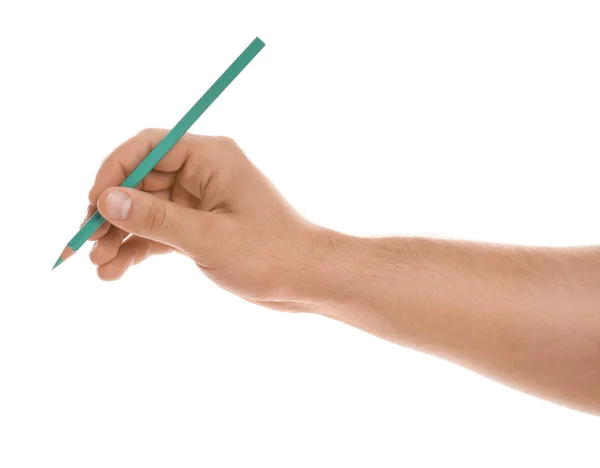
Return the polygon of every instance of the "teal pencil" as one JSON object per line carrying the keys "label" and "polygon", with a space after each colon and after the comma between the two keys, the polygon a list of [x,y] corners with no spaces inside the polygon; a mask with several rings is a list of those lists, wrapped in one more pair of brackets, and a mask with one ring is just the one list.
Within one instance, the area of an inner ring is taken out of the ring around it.
{"label": "teal pencil", "polygon": [[[137,187],[148,174],[190,128],[195,122],[264,47],[264,43],[258,36],[248,46],[171,130],[161,140],[124,181],[120,186],[132,188]],[[53,270],[76,252],[98,229],[106,221],[97,210],[93,215],[82,227],[79,231],[68,243],[54,265]]]}

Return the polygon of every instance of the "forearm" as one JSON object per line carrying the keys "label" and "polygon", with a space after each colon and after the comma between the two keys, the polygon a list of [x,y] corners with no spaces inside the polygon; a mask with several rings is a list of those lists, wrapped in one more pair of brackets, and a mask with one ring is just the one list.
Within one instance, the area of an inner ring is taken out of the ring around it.
{"label": "forearm", "polygon": [[304,299],[316,312],[342,321],[388,340],[456,362],[512,386],[557,402],[600,414],[600,251],[587,248],[557,249],[508,246],[423,238],[358,238],[323,230],[318,238],[311,277],[304,281]]}

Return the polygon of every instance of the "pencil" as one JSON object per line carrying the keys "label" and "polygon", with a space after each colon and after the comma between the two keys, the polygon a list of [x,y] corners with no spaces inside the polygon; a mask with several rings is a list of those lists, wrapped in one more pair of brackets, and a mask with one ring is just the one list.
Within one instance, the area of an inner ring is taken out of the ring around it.
{"label": "pencil", "polygon": [[[129,175],[120,186],[131,188],[137,187],[148,174],[216,99],[232,82],[263,48],[265,44],[260,38],[256,37],[204,94],[169,132],[161,140]],[[74,254],[98,229],[106,221],[97,210],[92,216],[81,228],[73,238],[68,242],[52,269],[54,269]]]}

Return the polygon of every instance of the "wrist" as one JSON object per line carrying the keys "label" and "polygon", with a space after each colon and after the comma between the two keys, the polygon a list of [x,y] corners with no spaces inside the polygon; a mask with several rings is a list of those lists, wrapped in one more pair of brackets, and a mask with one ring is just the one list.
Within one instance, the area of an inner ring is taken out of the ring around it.
{"label": "wrist", "polygon": [[302,242],[301,256],[291,289],[295,302],[305,305],[308,311],[329,315],[335,311],[339,313],[357,299],[356,283],[361,281],[361,277],[368,274],[360,259],[364,256],[362,252],[364,245],[369,240],[348,235],[329,229],[314,225],[310,225],[307,229]]}
{"label": "wrist", "polygon": [[418,249],[419,240],[407,238],[372,238],[351,236],[317,226],[311,232],[309,252],[295,287],[296,300],[305,310],[335,319],[360,328],[390,341],[406,341],[405,331],[410,329],[401,313],[409,296],[416,293],[407,291],[407,286],[412,285],[411,272],[415,268],[414,251]]}

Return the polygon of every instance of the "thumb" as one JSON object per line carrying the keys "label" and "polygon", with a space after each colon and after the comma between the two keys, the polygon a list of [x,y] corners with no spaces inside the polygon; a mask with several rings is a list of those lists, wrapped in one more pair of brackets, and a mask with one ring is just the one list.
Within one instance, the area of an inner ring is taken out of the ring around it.
{"label": "thumb", "polygon": [[105,189],[100,196],[97,203],[100,214],[109,222],[127,232],[149,239],[166,244],[184,251],[197,253],[199,249],[209,236],[207,231],[214,226],[216,214],[186,208],[143,191],[122,187]]}

